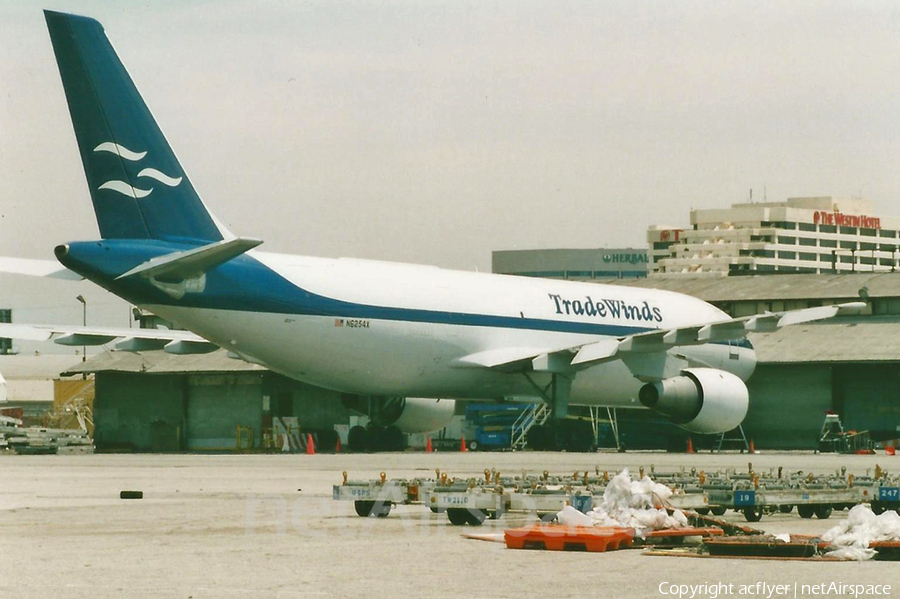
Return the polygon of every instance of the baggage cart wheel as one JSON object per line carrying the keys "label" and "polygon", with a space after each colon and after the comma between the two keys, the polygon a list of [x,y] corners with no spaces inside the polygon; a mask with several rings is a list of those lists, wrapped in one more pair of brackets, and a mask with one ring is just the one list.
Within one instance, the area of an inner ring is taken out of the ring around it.
{"label": "baggage cart wheel", "polygon": [[833,507],[830,505],[817,505],[814,510],[815,516],[819,519],[828,519],[833,511]]}
{"label": "baggage cart wheel", "polygon": [[815,510],[814,506],[810,505],[797,505],[797,511],[801,518],[808,519],[812,518]]}
{"label": "baggage cart wheel", "polygon": [[763,514],[763,510],[762,506],[750,506],[743,508],[743,514],[746,520],[750,522],[757,522],[761,520]]}
{"label": "baggage cart wheel", "polygon": [[467,523],[472,526],[478,526],[482,525],[485,520],[487,515],[485,511],[475,508],[471,508],[463,511],[465,512]]}
{"label": "baggage cart wheel", "polygon": [[710,508],[697,508],[696,511],[698,514],[703,515],[705,516],[710,514]]}
{"label": "baggage cart wheel", "polygon": [[448,519],[452,525],[457,526],[465,525],[468,521],[467,510],[458,508],[450,508],[446,510]]}
{"label": "baggage cart wheel", "polygon": [[429,508],[431,512],[437,514],[446,512],[446,508],[432,507]]}
{"label": "baggage cart wheel", "polygon": [[367,517],[373,515],[380,518],[385,517],[390,513],[392,505],[389,503],[385,503],[373,501],[355,501],[354,504],[355,510],[358,516],[363,517]]}
{"label": "baggage cart wheel", "polygon": [[372,511],[374,507],[374,501],[355,501],[354,504],[355,510],[358,516],[363,517],[368,517]]}
{"label": "baggage cart wheel", "polygon": [[792,512],[795,506],[791,505],[780,505],[778,508],[780,513],[788,514]]}
{"label": "baggage cart wheel", "polygon": [[717,506],[710,509],[713,515],[717,516],[721,516],[725,514],[727,510],[727,508],[723,506]]}

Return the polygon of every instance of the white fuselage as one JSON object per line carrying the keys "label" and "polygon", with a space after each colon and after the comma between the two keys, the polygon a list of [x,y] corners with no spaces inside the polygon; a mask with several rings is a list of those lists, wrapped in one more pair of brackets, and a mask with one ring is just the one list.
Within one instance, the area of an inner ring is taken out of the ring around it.
{"label": "white fuselage", "polygon": [[[698,299],[671,292],[607,285],[444,270],[434,267],[351,259],[327,259],[254,252],[252,256],[293,284],[315,295],[350,304],[401,310],[414,316],[378,318],[335,313],[314,315],[215,310],[150,304],[144,307],[252,361],[290,377],[340,392],[365,395],[475,399],[538,396],[533,385],[522,375],[483,368],[459,368],[456,361],[465,356],[503,348],[534,349],[539,352],[574,347],[616,335],[623,328],[666,329],[727,320],[729,315]],[[636,396],[641,384],[619,359],[581,370],[573,380],[571,404],[640,407]],[[755,368],[755,356],[751,348],[712,344],[682,348],[678,350],[712,367],[729,371],[746,380]],[[605,307],[623,302],[644,314],[615,315]],[[577,331],[581,325],[605,325],[603,333]],[[546,323],[535,328],[519,327],[513,320]],[[454,315],[470,315],[467,322],[456,325]],[[440,323],[426,314],[441,314]],[[594,306],[585,310],[589,297]],[[536,382],[547,382],[538,374]]]}

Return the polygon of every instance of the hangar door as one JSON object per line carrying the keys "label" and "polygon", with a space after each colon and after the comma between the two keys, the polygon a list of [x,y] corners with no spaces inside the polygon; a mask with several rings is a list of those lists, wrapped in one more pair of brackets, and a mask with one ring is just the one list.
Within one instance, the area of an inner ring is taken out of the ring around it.
{"label": "hangar door", "polygon": [[832,372],[830,366],[817,364],[760,364],[749,380],[750,402],[748,414],[743,426],[747,437],[755,439],[756,448],[773,449],[812,449],[816,447],[826,411],[832,408]]}
{"label": "hangar door", "polygon": [[251,427],[254,438],[258,438],[262,419],[262,377],[256,373],[242,375],[193,375],[188,378],[186,421],[186,442],[188,450],[234,450],[236,446],[236,426]]}
{"label": "hangar door", "polygon": [[861,431],[870,430],[874,439],[890,439],[900,436],[900,371],[900,366],[893,364],[882,364],[870,365],[856,364],[852,366],[842,366],[836,372],[837,391],[840,399],[836,403],[836,408],[841,415],[844,428]]}

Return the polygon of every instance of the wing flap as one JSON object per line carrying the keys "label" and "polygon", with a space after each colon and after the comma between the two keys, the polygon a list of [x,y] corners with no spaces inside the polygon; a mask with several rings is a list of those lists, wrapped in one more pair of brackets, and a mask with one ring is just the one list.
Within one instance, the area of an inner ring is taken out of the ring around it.
{"label": "wing flap", "polygon": [[118,339],[123,340],[116,344],[116,349],[127,351],[141,351],[164,348],[171,353],[204,353],[218,349],[216,345],[190,331],[175,331],[163,329],[133,329],[106,327],[92,327],[57,325],[35,325],[0,323],[0,338],[6,338],[31,341],[46,341],[51,340],[58,344],[68,346],[90,346],[103,345]]}

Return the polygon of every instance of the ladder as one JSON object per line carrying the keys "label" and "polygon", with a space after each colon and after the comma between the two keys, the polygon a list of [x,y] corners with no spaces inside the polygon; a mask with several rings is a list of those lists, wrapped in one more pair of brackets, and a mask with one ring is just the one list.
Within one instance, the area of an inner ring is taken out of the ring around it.
{"label": "ladder", "polygon": [[[723,447],[726,443],[738,446],[742,453],[745,451],[750,452],[750,447],[741,424],[739,426],[731,431],[721,433],[718,438],[713,449],[713,453],[717,453],[721,451]],[[730,434],[733,436],[726,436]]]}
{"label": "ladder", "polygon": [[548,405],[544,403],[536,403],[528,406],[512,425],[510,438],[511,440],[511,448],[515,450],[520,450],[525,448],[527,443],[527,432],[535,425],[543,425],[550,417],[551,411]]}

